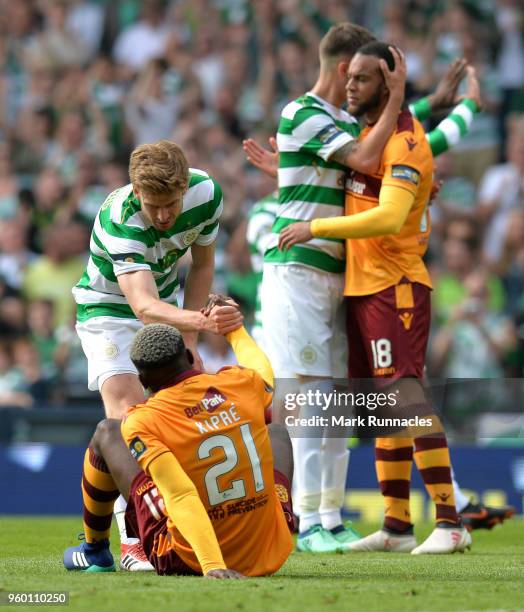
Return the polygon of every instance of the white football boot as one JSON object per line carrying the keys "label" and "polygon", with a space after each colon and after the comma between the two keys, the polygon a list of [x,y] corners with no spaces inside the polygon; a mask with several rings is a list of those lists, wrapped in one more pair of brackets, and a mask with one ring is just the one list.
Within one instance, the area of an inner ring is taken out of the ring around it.
{"label": "white football boot", "polygon": [[139,540],[135,543],[131,544],[121,544],[121,552],[120,569],[122,570],[134,572],[141,571],[153,571],[155,569],[149,561]]}
{"label": "white football boot", "polygon": [[408,553],[417,547],[417,543],[413,534],[408,534],[402,535],[392,534],[384,530],[379,530],[370,535],[359,540],[348,544],[347,547],[350,551],[367,552],[395,552]]}
{"label": "white football boot", "polygon": [[424,542],[410,552],[415,555],[422,554],[450,554],[456,552],[463,552],[471,547],[472,541],[471,536],[464,526],[451,527],[439,527],[437,526]]}

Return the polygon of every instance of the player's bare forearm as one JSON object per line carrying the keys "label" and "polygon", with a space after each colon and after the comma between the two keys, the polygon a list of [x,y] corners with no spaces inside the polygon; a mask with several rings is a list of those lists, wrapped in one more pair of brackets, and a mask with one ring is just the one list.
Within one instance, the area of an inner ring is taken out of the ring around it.
{"label": "player's bare forearm", "polygon": [[153,323],[163,323],[174,326],[186,335],[192,333],[196,334],[200,331],[206,329],[204,318],[199,312],[187,310],[165,303],[160,300],[151,300],[143,299],[143,305],[135,314],[145,325]]}
{"label": "player's bare forearm", "polygon": [[230,306],[222,306],[214,309],[210,315],[206,316],[201,312],[183,309],[174,306],[161,301],[158,292],[152,273],[148,270],[139,270],[120,275],[118,281],[123,293],[136,316],[145,324],[154,323],[165,323],[176,327],[183,332],[209,331],[213,333],[224,334],[240,326],[243,319],[237,308]]}
{"label": "player's bare forearm", "polygon": [[[200,311],[204,306],[207,300],[213,280],[215,266],[214,263],[214,245],[203,247],[194,244],[191,251],[193,258],[186,279],[184,291],[184,310]],[[187,345],[196,346],[198,338],[198,332],[184,332],[184,340]]]}
{"label": "player's bare forearm", "polygon": [[175,326],[181,331],[196,332],[206,328],[206,319],[200,312],[185,310],[161,301],[158,292],[152,273],[146,270],[139,270],[118,276],[118,282],[122,291],[134,313],[144,324],[157,323],[163,323]]}
{"label": "player's bare forearm", "polygon": [[398,96],[390,96],[388,102],[381,115],[379,120],[369,133],[365,139],[359,142],[357,146],[350,149],[345,159],[344,164],[353,169],[366,174],[372,174],[376,172],[380,165],[380,161],[383,150],[397,123],[400,110],[402,105],[403,99]]}
{"label": "player's bare forearm", "polygon": [[387,141],[395,128],[404,99],[406,76],[407,72],[405,59],[402,53],[395,47],[389,47],[394,58],[395,66],[391,72],[384,60],[380,59],[380,65],[389,94],[388,101],[379,119],[376,124],[364,140],[359,142],[358,147],[352,149],[346,157],[345,164],[353,169],[366,174],[374,174],[379,168],[381,155]]}

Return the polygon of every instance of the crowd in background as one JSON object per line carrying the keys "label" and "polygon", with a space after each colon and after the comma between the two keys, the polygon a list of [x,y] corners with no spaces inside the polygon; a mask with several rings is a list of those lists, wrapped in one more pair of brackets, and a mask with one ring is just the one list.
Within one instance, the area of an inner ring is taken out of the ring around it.
{"label": "crowd in background", "polygon": [[[429,373],[435,376],[493,378],[523,375],[524,359],[524,8],[520,0],[263,0],[0,0],[0,399],[0,405],[39,406],[51,402],[67,402],[87,395],[86,364],[74,330],[74,306],[70,292],[85,265],[90,229],[99,206],[110,191],[128,182],[127,162],[133,146],[169,137],[183,147],[191,166],[204,169],[217,179],[224,191],[224,206],[217,258],[216,289],[234,294],[248,314],[254,307],[255,285],[245,238],[246,218],[252,204],[274,189],[273,181],[247,164],[240,141],[249,135],[264,143],[275,131],[282,106],[312,87],[318,70],[317,42],[333,23],[350,20],[370,28],[378,37],[400,46],[407,54],[410,99],[429,93],[454,57],[463,56],[478,70],[484,105],[468,136],[451,152],[437,160],[437,175],[446,181],[432,207],[434,228],[428,259],[434,277],[434,331],[428,354]],[[202,349],[209,363],[219,364],[231,357],[222,342],[208,338]]]}

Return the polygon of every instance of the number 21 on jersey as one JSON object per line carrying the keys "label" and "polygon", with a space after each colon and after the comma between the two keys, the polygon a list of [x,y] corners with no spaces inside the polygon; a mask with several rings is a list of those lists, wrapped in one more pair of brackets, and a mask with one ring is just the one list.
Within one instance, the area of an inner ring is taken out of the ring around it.
{"label": "number 21 on jersey", "polygon": [[[198,458],[207,460],[215,449],[221,449],[225,456],[223,460],[211,466],[207,471],[204,477],[205,485],[210,505],[214,506],[225,502],[246,497],[246,488],[244,479],[240,478],[231,481],[231,485],[227,488],[220,489],[218,479],[236,468],[238,464],[238,451],[232,438],[222,434],[218,434],[209,437],[201,443],[198,449]],[[240,426],[242,441],[249,459],[254,486],[256,492],[263,490],[265,486],[259,457],[250,428],[250,424],[246,423]]]}

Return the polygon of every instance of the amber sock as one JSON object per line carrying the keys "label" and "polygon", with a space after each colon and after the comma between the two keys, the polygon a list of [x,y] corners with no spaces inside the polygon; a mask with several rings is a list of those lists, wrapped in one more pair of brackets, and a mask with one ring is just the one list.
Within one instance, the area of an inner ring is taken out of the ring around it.
{"label": "amber sock", "polygon": [[114,503],[120,494],[103,458],[95,454],[90,446],[86,451],[84,459],[82,482],[83,508],[83,522],[86,542],[91,543],[109,538]]}
{"label": "amber sock", "polygon": [[436,506],[436,522],[458,524],[459,518],[456,511],[454,494],[451,476],[451,468],[449,452],[445,433],[415,438],[415,450],[414,457],[427,491]]}
{"label": "amber sock", "polygon": [[377,438],[375,448],[375,464],[378,480],[385,504],[385,511],[384,528],[395,533],[409,532],[412,528],[410,513],[410,485],[413,454],[413,438]]}

